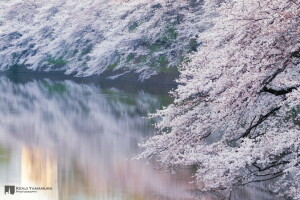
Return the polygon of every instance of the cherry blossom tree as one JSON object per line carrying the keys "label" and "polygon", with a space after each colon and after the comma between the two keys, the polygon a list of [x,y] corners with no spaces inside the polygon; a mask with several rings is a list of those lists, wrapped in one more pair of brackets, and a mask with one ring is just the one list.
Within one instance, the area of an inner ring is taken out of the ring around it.
{"label": "cherry blossom tree", "polygon": [[300,16],[300,0],[229,0],[224,2],[217,9],[219,16],[212,18],[214,26],[200,35],[199,40],[203,43],[196,53],[192,54],[181,71],[178,88],[172,92],[175,98],[175,102],[166,108],[150,116],[162,118],[156,125],[160,134],[151,138],[142,145],[145,149],[141,157],[158,157],[161,162],[174,166],[181,165],[198,165],[196,176],[197,181],[205,183],[204,190],[226,189],[230,190],[251,183],[272,180],[276,182],[276,191],[280,194],[300,199],[300,89]]}
{"label": "cherry blossom tree", "polygon": [[102,73],[106,71],[113,71],[120,75],[130,72],[134,72],[140,75],[139,79],[143,80],[162,71],[175,70],[185,55],[196,48],[195,35],[200,30],[205,28],[205,22],[201,24],[202,15],[201,0],[185,0],[181,1],[171,0],[167,1],[163,0],[91,0],[87,1],[77,0],[31,0],[27,1],[21,0],[3,0],[0,7],[0,71],[9,69],[13,66],[21,67],[35,71],[60,71],[79,76],[88,76]]}

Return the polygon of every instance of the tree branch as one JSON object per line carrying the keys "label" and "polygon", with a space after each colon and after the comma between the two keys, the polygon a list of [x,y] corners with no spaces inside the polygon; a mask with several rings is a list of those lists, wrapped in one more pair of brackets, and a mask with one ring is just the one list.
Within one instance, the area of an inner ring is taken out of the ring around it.
{"label": "tree branch", "polygon": [[271,88],[266,87],[268,86],[264,86],[262,90],[261,91],[261,92],[265,92],[270,93],[277,96],[284,95],[290,93],[294,90],[298,88],[300,86],[296,86],[284,89],[278,90]]}
{"label": "tree branch", "polygon": [[255,128],[262,123],[270,116],[280,109],[282,107],[275,107],[266,114],[265,115],[261,115],[257,122],[253,125],[252,126],[253,122],[253,120],[250,125],[250,126],[241,136],[234,140],[232,141],[236,141],[240,139],[249,135],[254,128]]}

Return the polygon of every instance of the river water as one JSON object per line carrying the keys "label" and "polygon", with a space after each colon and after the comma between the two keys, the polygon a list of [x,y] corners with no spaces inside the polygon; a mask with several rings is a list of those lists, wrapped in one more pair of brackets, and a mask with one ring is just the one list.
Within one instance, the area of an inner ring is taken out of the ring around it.
{"label": "river water", "polygon": [[[201,186],[190,182],[194,169],[190,168],[178,169],[176,173],[153,162],[132,160],[133,157],[141,151],[137,144],[155,133],[150,120],[145,118],[147,114],[170,104],[172,100],[168,94],[169,89],[161,86],[141,87],[126,83],[109,84],[107,83],[87,82],[80,80],[55,80],[51,78],[41,78],[22,76],[14,77],[0,76],[0,199],[33,200],[70,200],[164,200],[225,199],[220,193],[204,194],[196,191]],[[268,191],[264,191],[264,186],[257,186],[235,192],[231,199],[244,200],[250,200],[277,199]],[[15,193],[8,191],[5,195],[4,186],[15,186]],[[48,190],[40,189],[33,189],[29,187],[48,187]]]}

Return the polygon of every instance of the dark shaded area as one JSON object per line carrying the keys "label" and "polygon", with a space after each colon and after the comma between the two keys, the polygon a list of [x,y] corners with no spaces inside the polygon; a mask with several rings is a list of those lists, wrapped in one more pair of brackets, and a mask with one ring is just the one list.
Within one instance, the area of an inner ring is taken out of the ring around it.
{"label": "dark shaded area", "polygon": [[55,81],[70,80],[78,83],[93,84],[98,84],[104,87],[115,87],[129,92],[132,91],[136,91],[140,89],[147,89],[150,93],[155,94],[167,93],[171,90],[176,88],[178,86],[175,80],[179,77],[179,72],[163,72],[157,75],[155,75],[144,81],[139,81],[139,75],[133,72],[128,73],[121,76],[115,79],[108,79],[109,76],[113,76],[116,72],[105,72],[99,75],[95,75],[86,77],[77,77],[73,75],[67,75],[62,71],[47,72],[30,70],[24,67],[12,67],[11,69],[0,73],[0,76],[5,76],[17,83],[24,83],[32,81],[32,80],[47,79]]}
{"label": "dark shaded area", "polygon": [[270,93],[277,96],[284,95],[290,93],[295,89],[297,89],[297,87],[292,87],[279,90],[276,90],[272,88],[269,88],[265,86],[262,90],[264,92]]}

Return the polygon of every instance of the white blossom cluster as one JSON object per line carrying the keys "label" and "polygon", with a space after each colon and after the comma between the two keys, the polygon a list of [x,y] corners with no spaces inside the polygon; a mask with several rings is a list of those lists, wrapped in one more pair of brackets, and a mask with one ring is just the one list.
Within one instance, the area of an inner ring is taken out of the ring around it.
{"label": "white blossom cluster", "polygon": [[145,79],[158,72],[162,68],[166,68],[178,66],[186,53],[190,51],[191,45],[195,49],[195,34],[207,26],[202,21],[202,4],[200,0],[169,1],[161,0],[91,0],[87,1],[75,0],[0,0],[0,70],[6,70],[12,67],[24,67],[32,70],[51,71],[63,71],[68,74],[73,74],[79,76],[88,76],[101,73],[107,70],[119,70],[119,74],[133,71],[140,74],[140,79]]}
{"label": "white blossom cluster", "polygon": [[220,189],[232,189],[249,183],[273,180],[277,182],[276,192],[300,200],[300,126],[300,18],[300,0],[227,0],[217,9],[219,16],[212,19],[214,27],[204,32],[199,38],[203,43],[196,53],[192,54],[182,70],[179,80],[179,86],[172,94],[177,98],[173,104],[153,115],[162,119],[156,126],[161,134],[151,138],[142,145],[146,149],[140,157],[149,157],[158,156],[162,162],[175,166],[180,165],[198,165],[196,176],[197,180],[205,185],[203,190]]}

